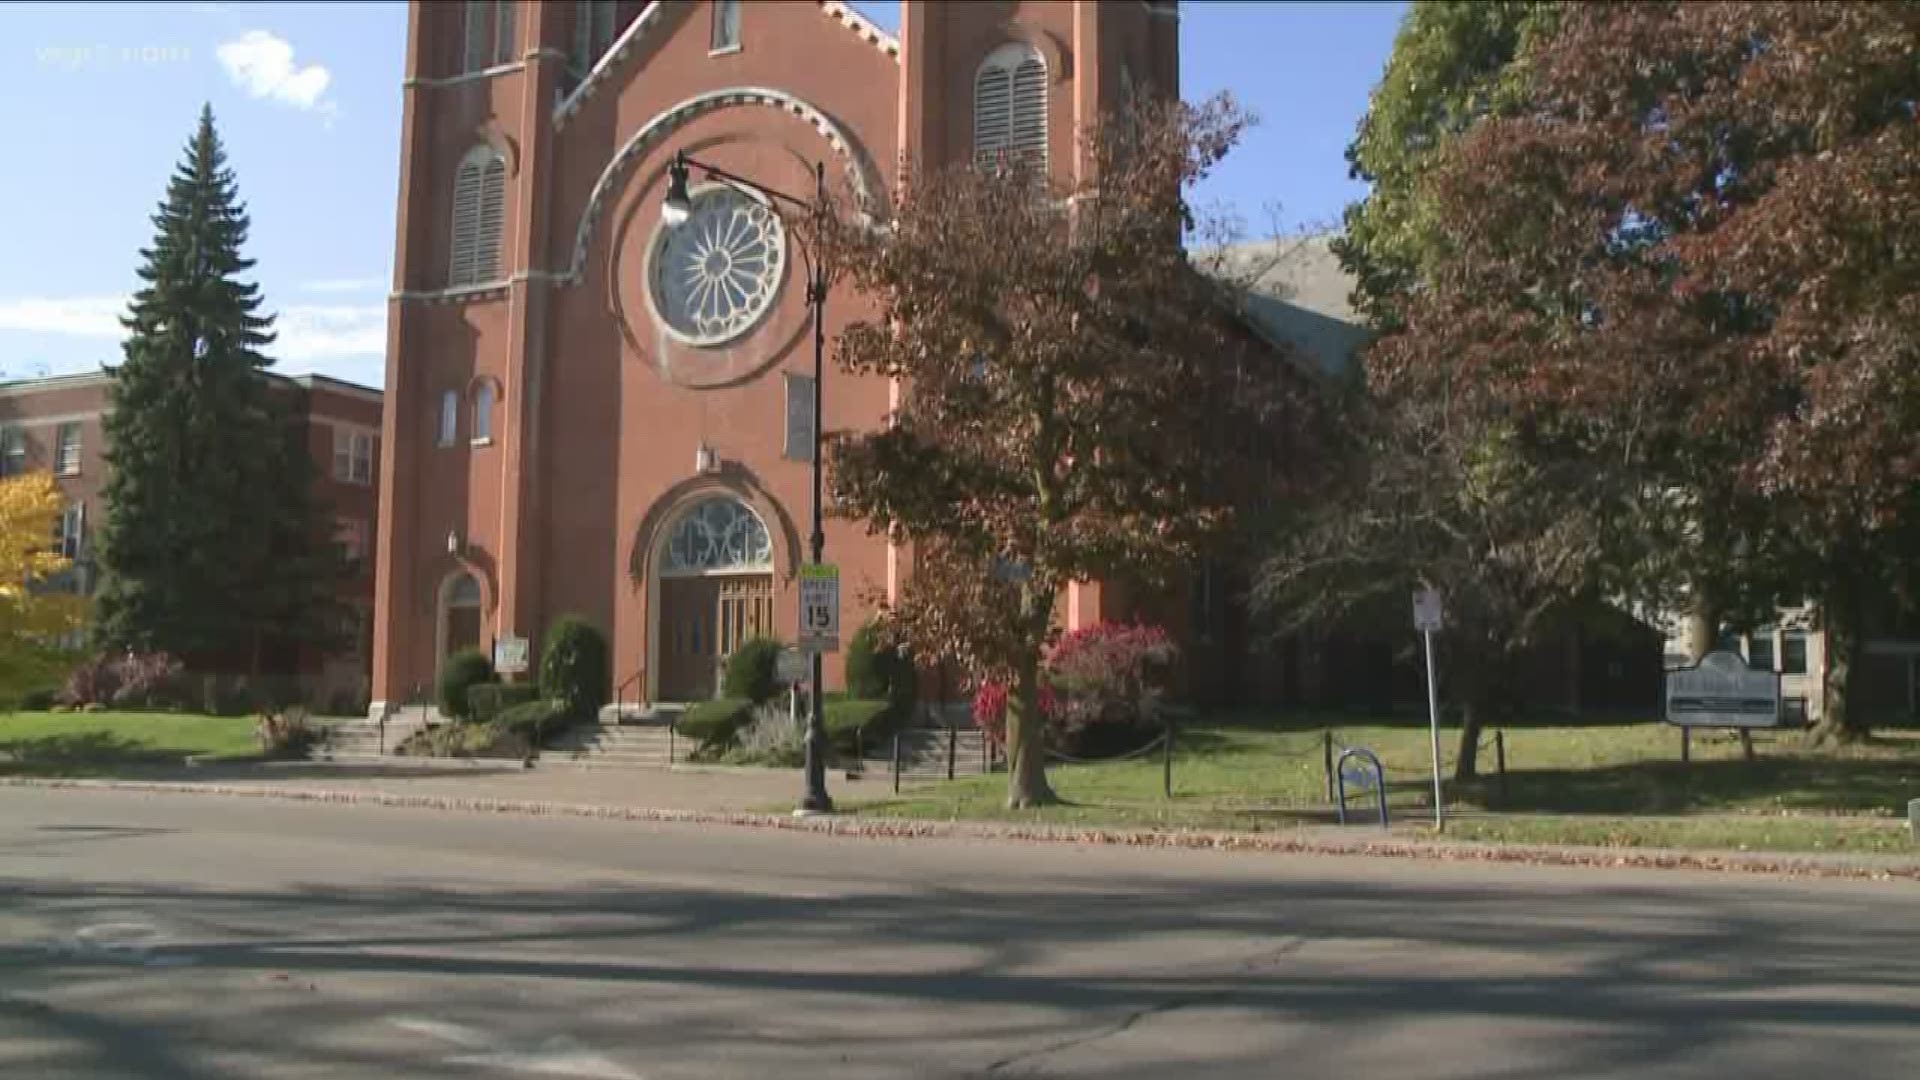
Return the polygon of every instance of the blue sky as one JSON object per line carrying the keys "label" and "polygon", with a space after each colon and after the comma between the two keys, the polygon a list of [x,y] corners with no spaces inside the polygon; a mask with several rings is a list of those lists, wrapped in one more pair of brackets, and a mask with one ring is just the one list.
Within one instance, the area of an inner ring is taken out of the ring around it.
{"label": "blue sky", "polygon": [[[9,378],[87,370],[118,360],[118,324],[155,208],[204,102],[211,102],[254,224],[250,249],[269,309],[280,314],[279,368],[290,373],[319,372],[376,386],[382,381],[385,305],[391,275],[406,12],[403,2],[0,4],[0,118],[13,138],[14,167],[0,173],[0,207],[5,205],[9,256],[0,260],[0,373]],[[1388,53],[1404,3],[1248,3],[1190,0],[1182,5],[1183,94],[1191,100],[1230,88],[1261,120],[1209,185],[1204,199],[1238,212],[1253,233],[1333,222],[1361,187],[1347,179],[1343,150]],[[897,24],[896,4],[873,0],[857,6],[890,29]]]}

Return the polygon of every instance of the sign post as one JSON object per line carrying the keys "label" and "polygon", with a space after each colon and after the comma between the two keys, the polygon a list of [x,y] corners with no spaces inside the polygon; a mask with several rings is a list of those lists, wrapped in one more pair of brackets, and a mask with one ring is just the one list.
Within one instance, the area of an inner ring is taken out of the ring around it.
{"label": "sign post", "polygon": [[1441,763],[1438,729],[1437,687],[1432,642],[1433,634],[1445,625],[1442,600],[1437,590],[1427,587],[1414,594],[1414,626],[1423,635],[1430,717],[1430,733],[1434,792],[1433,803],[1435,830],[1440,832],[1444,826],[1442,799]]}
{"label": "sign post", "polygon": [[803,653],[818,654],[839,652],[840,604],[840,584],[837,566],[829,564],[808,564],[800,568],[800,623],[797,648]]}

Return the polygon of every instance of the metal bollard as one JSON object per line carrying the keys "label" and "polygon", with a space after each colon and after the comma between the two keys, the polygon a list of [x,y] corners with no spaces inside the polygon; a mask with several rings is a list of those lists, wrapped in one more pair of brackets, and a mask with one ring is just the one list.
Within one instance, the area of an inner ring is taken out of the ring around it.
{"label": "metal bollard", "polygon": [[1920,798],[1909,801],[1908,811],[1911,837],[1915,843],[1920,843]]}

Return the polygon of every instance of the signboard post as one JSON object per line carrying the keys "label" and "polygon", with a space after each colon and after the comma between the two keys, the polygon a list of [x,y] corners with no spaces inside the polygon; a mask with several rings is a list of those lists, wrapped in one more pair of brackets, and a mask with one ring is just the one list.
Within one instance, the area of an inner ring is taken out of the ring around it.
{"label": "signboard post", "polygon": [[840,602],[840,584],[837,566],[829,564],[807,564],[800,568],[800,623],[797,646],[801,652],[811,654],[839,652]]}
{"label": "signboard post", "polygon": [[1416,592],[1413,599],[1415,628],[1423,635],[1430,716],[1430,733],[1434,796],[1433,801],[1435,829],[1440,832],[1444,827],[1444,815],[1442,803],[1441,768],[1438,728],[1437,687],[1432,642],[1433,634],[1445,625],[1442,600],[1437,590],[1427,587]]}
{"label": "signboard post", "polygon": [[527,638],[514,636],[507,636],[496,639],[494,647],[494,667],[496,674],[513,675],[525,673],[529,666],[529,643]]}

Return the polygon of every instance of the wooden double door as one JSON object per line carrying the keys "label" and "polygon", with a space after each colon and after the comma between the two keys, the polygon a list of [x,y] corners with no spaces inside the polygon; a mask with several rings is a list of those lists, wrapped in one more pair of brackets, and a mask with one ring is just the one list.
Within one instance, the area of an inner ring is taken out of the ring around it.
{"label": "wooden double door", "polygon": [[757,636],[775,636],[772,574],[763,573],[725,576],[668,577],[660,580],[659,659],[658,699],[677,702],[705,700],[717,695],[726,661],[742,642]]}

